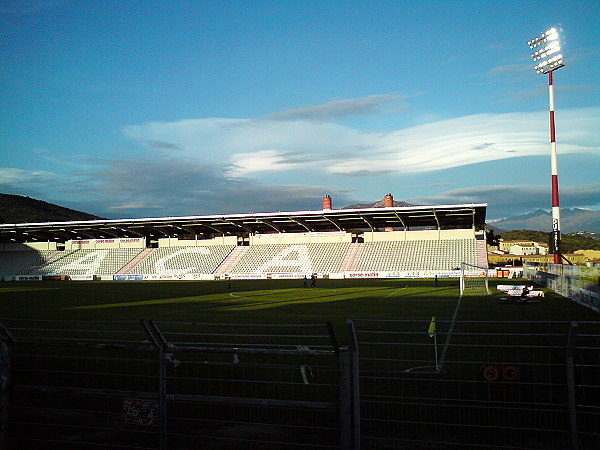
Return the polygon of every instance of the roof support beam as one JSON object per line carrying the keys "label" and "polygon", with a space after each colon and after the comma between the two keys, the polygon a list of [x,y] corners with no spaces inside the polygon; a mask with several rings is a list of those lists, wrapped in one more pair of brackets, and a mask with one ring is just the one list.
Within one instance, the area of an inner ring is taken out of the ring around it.
{"label": "roof support beam", "polygon": [[263,223],[269,226],[279,233],[283,233],[282,229],[270,221],[263,219],[256,219],[256,222]]}
{"label": "roof support beam", "polygon": [[245,231],[249,233],[252,233],[253,231],[252,229],[244,225],[244,224],[229,220],[225,218],[223,218],[223,221],[229,224],[244,230]]}
{"label": "roof support beam", "polygon": [[359,213],[359,217],[370,227],[372,232],[373,232],[377,229],[376,228],[370,220],[369,220],[364,216],[360,214]]}
{"label": "roof support beam", "polygon": [[101,228],[99,231],[100,234],[106,234],[111,236],[115,238],[119,238],[122,237],[122,234],[112,230],[116,230],[116,228],[115,227],[111,227],[109,228]]}
{"label": "roof support beam", "polygon": [[[139,237],[144,237],[145,235],[145,234],[138,231],[136,231],[132,229],[134,227],[128,227],[126,224],[121,230],[127,233],[130,233]],[[140,227],[135,227],[138,228],[142,228]]]}
{"label": "roof support beam", "polygon": [[326,215],[322,216],[331,223],[340,231],[344,231],[342,227],[341,227],[339,223],[330,217]]}
{"label": "roof support beam", "polygon": [[440,223],[439,218],[436,211],[434,209],[433,211],[433,215],[437,224],[438,231],[439,230],[441,230],[441,226]]}
{"label": "roof support beam", "polygon": [[402,217],[397,213],[399,212],[395,212],[395,215],[398,220],[399,220],[403,227],[406,232],[407,230],[408,232],[409,228],[406,224]]}
{"label": "roof support beam", "polygon": [[296,223],[304,228],[308,231],[310,232],[314,231],[314,229],[308,226],[305,221],[290,216],[288,219],[293,222]]}

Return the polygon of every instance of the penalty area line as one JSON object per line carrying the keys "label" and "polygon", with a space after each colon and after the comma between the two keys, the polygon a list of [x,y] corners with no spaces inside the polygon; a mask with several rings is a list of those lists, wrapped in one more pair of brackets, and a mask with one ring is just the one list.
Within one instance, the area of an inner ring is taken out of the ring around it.
{"label": "penalty area line", "polygon": [[392,296],[397,293],[397,292],[407,288],[409,286],[407,285],[403,287],[395,290],[389,294],[382,298],[382,300],[384,300]]}

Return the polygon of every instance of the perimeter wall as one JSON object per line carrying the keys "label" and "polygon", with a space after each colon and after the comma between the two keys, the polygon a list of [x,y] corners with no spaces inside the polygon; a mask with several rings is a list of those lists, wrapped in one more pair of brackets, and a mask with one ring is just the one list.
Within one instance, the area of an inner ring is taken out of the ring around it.
{"label": "perimeter wall", "polygon": [[600,301],[599,268],[595,267],[555,264],[533,263],[526,263],[524,266],[524,276],[529,279],[558,293],[573,300],[582,305],[588,307],[596,312],[600,312]]}

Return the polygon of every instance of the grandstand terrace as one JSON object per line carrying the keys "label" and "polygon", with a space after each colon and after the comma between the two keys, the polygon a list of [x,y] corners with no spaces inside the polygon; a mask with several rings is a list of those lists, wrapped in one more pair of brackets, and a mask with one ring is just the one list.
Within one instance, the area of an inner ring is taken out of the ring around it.
{"label": "grandstand terrace", "polygon": [[0,276],[6,280],[63,277],[74,279],[132,280],[139,279],[194,279],[303,277],[314,273],[321,277],[339,278],[356,277],[453,276],[462,263],[487,267],[485,244],[485,220],[486,204],[368,208],[334,210],[324,201],[324,210],[266,213],[84,221],[0,225]]}

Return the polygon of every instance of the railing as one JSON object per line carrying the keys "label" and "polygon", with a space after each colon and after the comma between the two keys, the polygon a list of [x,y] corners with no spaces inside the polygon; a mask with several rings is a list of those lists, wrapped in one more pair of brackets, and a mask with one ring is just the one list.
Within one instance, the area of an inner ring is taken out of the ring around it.
{"label": "railing", "polygon": [[360,320],[348,321],[348,348],[340,346],[330,324],[286,325],[188,323],[157,321],[117,322],[39,321],[8,319],[0,322],[0,447],[36,449],[137,448],[142,449],[215,448],[494,448],[511,449],[545,448],[600,449],[600,322],[536,322]]}
{"label": "railing", "polygon": [[355,336],[360,364],[360,434],[363,448],[425,448],[503,448],[585,449],[600,448],[600,388],[598,367],[600,351],[600,322],[465,322],[435,321],[433,334],[430,321],[373,320],[349,321],[350,332]]}
{"label": "railing", "polygon": [[185,323],[129,322],[22,322],[8,319],[3,326],[2,376],[11,382],[3,392],[4,440],[9,448],[134,448],[155,449],[180,448],[348,448],[351,437],[349,400],[349,351],[338,349],[329,325],[289,326]]}

